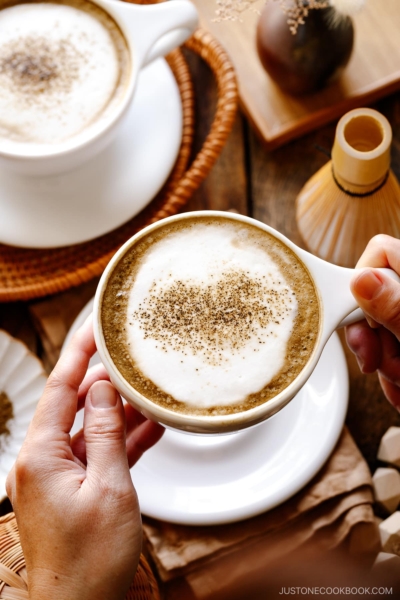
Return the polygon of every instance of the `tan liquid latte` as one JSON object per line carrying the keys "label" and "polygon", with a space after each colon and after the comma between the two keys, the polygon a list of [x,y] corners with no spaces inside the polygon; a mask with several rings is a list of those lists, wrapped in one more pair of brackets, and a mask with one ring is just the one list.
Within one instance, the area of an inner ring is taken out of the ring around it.
{"label": "tan liquid latte", "polygon": [[126,93],[131,68],[129,51],[124,37],[115,21],[103,10],[88,0],[56,0],[37,2],[0,2],[0,142],[41,145],[62,143],[86,132],[100,121],[115,113]]}
{"label": "tan liquid latte", "polygon": [[300,373],[311,357],[317,340],[320,319],[318,299],[314,285],[306,268],[291,250],[271,235],[251,225],[221,217],[194,217],[170,223],[140,239],[122,258],[111,273],[102,300],[101,317],[105,343],[113,361],[124,379],[147,399],[172,410],[190,415],[226,415],[247,410],[269,400],[284,390]]}

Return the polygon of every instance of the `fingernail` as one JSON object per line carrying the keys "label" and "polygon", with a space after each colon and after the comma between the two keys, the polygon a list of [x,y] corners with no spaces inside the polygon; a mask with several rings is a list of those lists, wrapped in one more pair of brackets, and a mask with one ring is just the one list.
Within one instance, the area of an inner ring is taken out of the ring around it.
{"label": "fingernail", "polygon": [[89,392],[90,398],[91,403],[94,408],[111,408],[116,406],[118,397],[117,393],[115,389],[111,384],[105,382],[101,384],[96,384],[91,388]]}
{"label": "fingernail", "polygon": [[361,372],[363,373],[364,365],[364,363],[358,355],[356,355],[356,359]]}
{"label": "fingernail", "polygon": [[378,323],[373,319],[367,315],[365,315],[365,317],[370,328],[373,329],[378,329],[380,326],[380,324]]}
{"label": "fingernail", "polygon": [[371,300],[375,295],[382,284],[382,281],[376,276],[374,272],[371,271],[367,271],[359,275],[355,282],[355,290],[359,296],[366,300]]}

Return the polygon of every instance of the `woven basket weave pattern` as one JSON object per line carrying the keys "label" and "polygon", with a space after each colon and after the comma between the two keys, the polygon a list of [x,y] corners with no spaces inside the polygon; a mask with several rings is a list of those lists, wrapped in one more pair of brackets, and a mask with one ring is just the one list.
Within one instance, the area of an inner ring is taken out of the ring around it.
{"label": "woven basket weave pattern", "polygon": [[209,65],[215,76],[218,88],[218,100],[214,122],[201,150],[187,171],[186,169],[192,149],[194,117],[194,103],[193,90],[189,69],[180,51],[176,50],[168,56],[168,62],[177,80],[181,95],[184,117],[184,130],[181,148],[177,162],[169,179],[161,192],[142,212],[126,224],[110,233],[87,243],[61,248],[41,250],[32,250],[0,245],[0,302],[26,300],[60,292],[88,281],[94,277],[100,275],[113,255],[126,240],[143,227],[162,218],[176,214],[187,202],[208,174],[218,157],[232,128],[237,108],[238,96],[235,73],[232,65],[225,51],[211,35],[199,29],[185,44],[187,48],[196,53]]}
{"label": "woven basket weave pattern", "polygon": [[[14,513],[10,513],[0,519],[0,600],[29,600],[27,581],[27,575],[24,557],[20,542],[19,533]],[[133,582],[126,597],[126,600],[160,600],[159,590],[153,574],[144,556],[141,554],[139,565]]]}

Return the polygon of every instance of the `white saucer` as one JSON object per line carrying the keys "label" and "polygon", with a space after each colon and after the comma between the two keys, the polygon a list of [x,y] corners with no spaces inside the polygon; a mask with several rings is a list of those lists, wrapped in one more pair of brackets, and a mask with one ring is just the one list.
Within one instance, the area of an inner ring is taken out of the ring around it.
{"label": "white saucer", "polygon": [[27,432],[29,424],[32,418],[39,400],[42,394],[47,378],[40,360],[29,351],[25,344],[14,338],[4,331],[0,330],[0,392],[5,392],[13,405],[13,418],[6,424],[11,434],[1,437],[0,468],[0,501],[6,497],[6,478],[16,459]]}
{"label": "white saucer", "polygon": [[164,59],[159,59],[141,71],[132,106],[115,141],[102,153],[79,168],[61,175],[42,177],[21,176],[0,166],[0,242],[16,246],[35,248],[45,248],[69,245],[84,242],[104,234],[120,226],[138,213],[157,193],[165,182],[177,158],[182,138],[182,105],[178,86],[170,68]]}
{"label": "white saucer", "polygon": [[[207,525],[227,523],[251,517],[277,506],[305,486],[325,463],[335,446],[343,427],[348,403],[348,376],[346,360],[338,335],[334,334],[328,343],[311,378],[292,402],[272,418],[256,427],[235,434],[223,436],[196,436],[167,430],[159,443],[145,454],[131,471],[143,515],[171,522],[192,525]],[[92,300],[82,311],[74,323],[67,337],[66,343],[92,310]],[[74,433],[82,426],[82,414],[74,427]],[[92,365],[100,361],[97,355],[92,360]]]}

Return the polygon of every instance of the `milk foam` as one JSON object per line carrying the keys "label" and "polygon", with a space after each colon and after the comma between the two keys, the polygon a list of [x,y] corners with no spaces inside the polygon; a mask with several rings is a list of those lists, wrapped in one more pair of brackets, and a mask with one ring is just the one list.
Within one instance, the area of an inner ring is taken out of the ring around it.
{"label": "milk foam", "polygon": [[277,264],[251,236],[246,228],[240,229],[234,224],[226,223],[223,227],[211,224],[198,224],[194,227],[175,231],[152,245],[144,256],[136,274],[127,305],[126,327],[128,347],[132,360],[146,377],[178,401],[200,408],[232,405],[261,390],[277,375],[283,366],[298,307],[296,298]]}
{"label": "milk foam", "polygon": [[66,4],[34,3],[11,6],[0,11],[0,139],[41,144],[55,144],[75,136],[99,118],[113,96],[120,76],[120,62],[117,50],[109,30],[100,20],[88,12]]}

